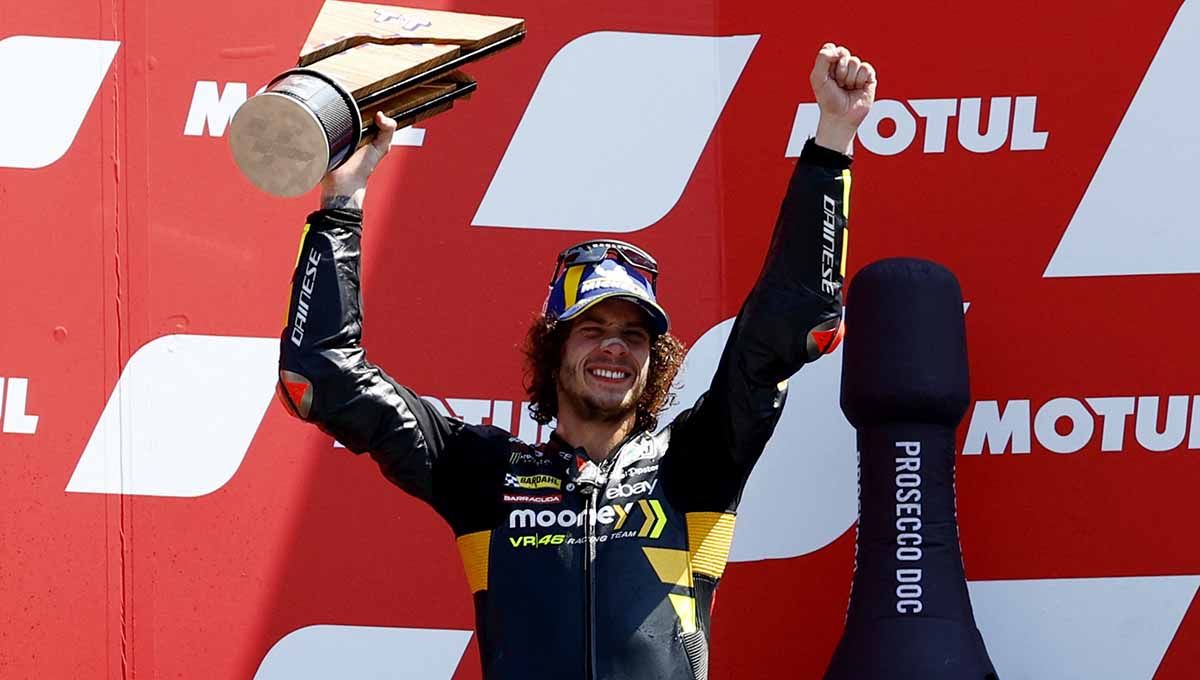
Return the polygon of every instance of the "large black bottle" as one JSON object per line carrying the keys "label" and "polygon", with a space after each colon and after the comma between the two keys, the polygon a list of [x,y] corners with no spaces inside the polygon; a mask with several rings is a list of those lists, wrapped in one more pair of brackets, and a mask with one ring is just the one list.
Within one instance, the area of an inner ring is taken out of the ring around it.
{"label": "large black bottle", "polygon": [[860,467],[860,511],[855,572],[844,632],[825,675],[825,680],[998,680],[974,620],[965,580],[958,535],[954,481],[955,432],[968,406],[970,396],[962,295],[958,282],[948,270],[930,261],[890,258],[861,269],[849,288],[844,347],[841,406],[857,433]]}

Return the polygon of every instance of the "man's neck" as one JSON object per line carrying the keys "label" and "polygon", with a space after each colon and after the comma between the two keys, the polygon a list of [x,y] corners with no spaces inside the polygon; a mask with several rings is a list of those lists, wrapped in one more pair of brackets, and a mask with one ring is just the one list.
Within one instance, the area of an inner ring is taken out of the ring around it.
{"label": "man's neck", "polygon": [[591,460],[598,463],[608,458],[633,430],[636,417],[632,414],[623,420],[613,422],[589,420],[584,420],[562,409],[558,415],[556,434],[572,446],[584,448]]}

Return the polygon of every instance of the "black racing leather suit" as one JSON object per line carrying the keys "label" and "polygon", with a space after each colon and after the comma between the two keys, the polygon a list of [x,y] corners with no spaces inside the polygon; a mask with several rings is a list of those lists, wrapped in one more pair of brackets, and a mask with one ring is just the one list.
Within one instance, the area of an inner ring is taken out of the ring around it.
{"label": "black racing leather suit", "polygon": [[498,427],[469,425],[444,415],[368,361],[360,344],[362,317],[359,277],[361,212],[325,209],[310,216],[294,276],[287,327],[282,335],[279,397],[292,414],[316,424],[355,453],[369,452],[389,481],[429,503],[453,528],[473,595],[484,676],[490,680],[570,679],[641,680],[693,680],[706,678],[712,599],[726,564],[741,492],[777,421],[785,399],[787,378],[834,345],[840,336],[841,291],[850,159],[809,143],[791,179],[762,273],[739,313],[708,392],[658,433],[636,432],[599,466],[555,435],[548,443],[531,447]]}

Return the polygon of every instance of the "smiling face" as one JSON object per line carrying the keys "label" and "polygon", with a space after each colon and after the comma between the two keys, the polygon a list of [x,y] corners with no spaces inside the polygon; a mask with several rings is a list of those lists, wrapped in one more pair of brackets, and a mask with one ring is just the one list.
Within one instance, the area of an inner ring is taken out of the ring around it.
{"label": "smiling face", "polygon": [[580,419],[613,422],[634,417],[637,403],[645,388],[649,368],[651,341],[646,314],[638,305],[621,298],[612,298],[601,302],[574,319],[563,348],[557,383],[559,409],[570,408]]}

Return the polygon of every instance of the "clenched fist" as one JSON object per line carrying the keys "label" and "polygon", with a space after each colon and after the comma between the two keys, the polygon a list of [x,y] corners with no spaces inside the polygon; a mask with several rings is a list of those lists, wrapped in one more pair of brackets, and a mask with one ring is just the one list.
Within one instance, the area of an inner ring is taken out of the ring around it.
{"label": "clenched fist", "polygon": [[874,67],[851,53],[847,48],[831,43],[825,43],[818,52],[810,77],[810,81],[821,112],[816,138],[817,144],[845,153],[849,153],[851,141],[859,126],[865,118],[874,102],[876,89],[876,73]]}
{"label": "clenched fist", "polygon": [[321,208],[362,208],[368,179],[376,167],[388,152],[397,126],[396,121],[386,116],[381,112],[376,112],[375,121],[378,131],[370,143],[364,145],[340,166],[325,176],[322,181]]}

